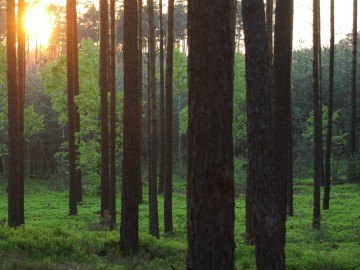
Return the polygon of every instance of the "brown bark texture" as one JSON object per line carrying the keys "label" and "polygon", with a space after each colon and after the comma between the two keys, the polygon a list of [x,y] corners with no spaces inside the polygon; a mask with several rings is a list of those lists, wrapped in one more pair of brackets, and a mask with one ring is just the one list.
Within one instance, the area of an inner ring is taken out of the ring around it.
{"label": "brown bark texture", "polygon": [[155,45],[155,35],[154,12],[154,0],[147,0],[148,14],[148,43],[149,49],[148,58],[149,90],[148,100],[149,110],[149,154],[148,165],[149,173],[148,180],[149,188],[148,192],[149,196],[149,234],[159,238],[158,210],[157,191],[157,128],[156,105],[156,69],[155,62],[156,58]]}
{"label": "brown bark texture", "polygon": [[69,162],[69,215],[76,215],[77,213],[76,183],[76,168],[75,127],[75,118],[74,85],[75,78],[74,75],[74,49],[73,42],[75,42],[73,33],[74,19],[74,15],[73,8],[76,2],[77,1],[71,0],[67,0],[66,5],[66,18],[67,24],[66,29],[67,41],[66,45],[67,55],[67,88],[68,124],[68,140]]}
{"label": "brown bark texture", "polygon": [[335,52],[334,39],[335,35],[334,26],[334,0],[331,0],[330,13],[330,39],[329,62],[329,75],[328,98],[328,104],[327,127],[326,145],[325,162],[325,173],[324,186],[323,209],[325,210],[329,209],[330,199],[330,190],[331,168],[330,164],[331,160],[332,134],[333,124],[332,126],[333,110],[333,102],[334,80],[334,58]]}
{"label": "brown bark texture", "polygon": [[9,151],[8,162],[8,225],[11,227],[16,227],[21,225],[21,221],[19,211],[19,173],[18,166],[19,162],[18,151],[19,129],[18,120],[19,120],[18,99],[19,99],[18,94],[17,62],[16,49],[16,32],[15,1],[8,0],[6,7],[6,23],[7,35],[6,39],[7,57],[7,80],[8,102],[8,153]]}
{"label": "brown bark texture", "polygon": [[121,212],[120,239],[120,248],[125,252],[134,254],[138,252],[139,247],[138,228],[138,208],[139,204],[138,195],[138,185],[141,181],[141,94],[138,84],[138,28],[137,1],[125,0],[124,3],[124,49],[123,53],[124,61],[124,127],[123,150],[122,177]]}
{"label": "brown bark texture", "polygon": [[168,0],[168,34],[167,47],[166,70],[165,100],[165,152],[164,183],[164,227],[165,233],[173,233],[172,203],[172,185],[173,147],[172,137],[173,135],[172,128],[173,130],[173,84],[172,86],[173,78],[173,58],[174,36],[174,0]]}
{"label": "brown bark texture", "polygon": [[252,206],[254,218],[254,226],[257,269],[285,269],[285,257],[281,234],[279,206],[275,195],[276,193],[273,158],[273,133],[269,78],[269,63],[265,23],[264,4],[262,0],[242,0],[242,10],[244,26],[245,42],[246,80],[248,131],[248,156],[249,176],[253,190]]}
{"label": "brown bark texture", "polygon": [[225,1],[207,0],[189,1],[188,10],[189,50],[189,113],[188,146],[187,204],[188,251],[187,256],[187,269],[235,269],[234,264],[234,171],[232,133],[233,91],[232,69],[233,65],[232,18],[231,14],[232,0]]}
{"label": "brown bark texture", "polygon": [[321,166],[321,158],[322,150],[321,139],[322,133],[320,123],[321,122],[320,115],[321,106],[320,105],[320,98],[319,75],[319,52],[320,54],[319,37],[320,31],[318,17],[320,13],[319,6],[319,0],[313,0],[313,91],[314,113],[314,191],[313,200],[313,228],[320,228],[320,188]]}
{"label": "brown bark texture", "polygon": [[109,203],[110,184],[109,186],[109,138],[108,109],[108,90],[109,92],[108,83],[108,64],[109,34],[108,2],[107,0],[100,0],[100,50],[99,73],[100,101],[100,117],[101,139],[101,166],[100,164],[101,172],[101,215],[103,216],[107,214],[110,208]]}
{"label": "brown bark texture", "polygon": [[274,163],[276,186],[276,191],[280,213],[280,231],[283,243],[285,245],[287,202],[287,194],[289,171],[289,164],[292,158],[289,155],[289,148],[293,145],[283,142],[289,142],[290,135],[292,131],[289,121],[291,117],[291,74],[292,52],[292,32],[293,10],[293,0],[277,0],[276,3],[275,24],[274,43],[273,83],[272,90],[274,138]]}

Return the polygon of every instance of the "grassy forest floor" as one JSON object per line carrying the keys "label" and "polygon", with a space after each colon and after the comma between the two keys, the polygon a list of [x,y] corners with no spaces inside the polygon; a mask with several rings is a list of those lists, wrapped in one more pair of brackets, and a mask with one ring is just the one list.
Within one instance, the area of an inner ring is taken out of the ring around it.
{"label": "grassy forest floor", "polygon": [[[107,226],[100,224],[99,214],[100,202],[99,197],[86,195],[78,208],[79,215],[72,217],[68,216],[68,205],[67,192],[62,189],[54,190],[55,183],[32,181],[26,184],[25,211],[26,225],[14,230],[7,227],[7,197],[4,180],[0,181],[0,269],[57,269],[61,270],[80,269],[184,269],[186,252],[186,197],[184,180],[175,180],[173,203],[174,235],[165,237],[163,233],[160,240],[148,235],[148,203],[146,198],[140,208],[140,254],[132,257],[123,256],[118,250],[119,230],[111,232],[107,230]],[[360,186],[347,184],[332,186],[330,210],[322,213],[321,229],[315,231],[311,228],[312,218],[312,181],[308,180],[295,180],[295,189],[294,201],[295,215],[287,220],[287,233],[286,256],[288,269],[360,269]],[[236,196],[236,222],[235,226],[236,248],[236,269],[255,269],[254,247],[244,245],[244,213],[245,205],[243,193]],[[163,197],[159,195],[160,230],[163,231],[162,213]]]}

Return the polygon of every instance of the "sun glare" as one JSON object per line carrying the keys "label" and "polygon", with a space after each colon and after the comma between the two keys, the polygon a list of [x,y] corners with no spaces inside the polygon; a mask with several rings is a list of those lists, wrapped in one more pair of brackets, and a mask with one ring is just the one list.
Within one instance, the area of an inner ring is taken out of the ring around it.
{"label": "sun glare", "polygon": [[52,33],[53,29],[53,23],[50,14],[46,10],[46,6],[38,4],[37,5],[29,6],[25,15],[24,25],[26,33],[30,39],[30,43],[37,43],[42,46],[48,46],[50,37]]}

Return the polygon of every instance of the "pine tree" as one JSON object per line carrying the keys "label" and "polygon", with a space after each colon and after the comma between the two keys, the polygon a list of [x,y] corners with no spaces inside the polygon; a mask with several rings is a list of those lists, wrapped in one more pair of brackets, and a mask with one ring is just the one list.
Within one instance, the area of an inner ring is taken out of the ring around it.
{"label": "pine tree", "polygon": [[[189,116],[188,139],[187,213],[188,227],[188,240],[187,269],[234,269],[234,251],[235,247],[234,236],[234,169],[232,136],[233,92],[233,41],[232,0],[224,1],[220,6],[216,0],[191,0],[188,7],[189,61]],[[203,31],[211,27],[211,31]]]}
{"label": "pine tree", "polygon": [[137,2],[130,0],[124,0],[124,46],[123,50],[124,62],[124,123],[122,178],[121,211],[120,240],[120,246],[121,250],[134,254],[138,252],[139,246],[138,229],[139,183],[141,183],[141,92],[138,83],[138,68],[139,64],[138,57],[138,23]]}

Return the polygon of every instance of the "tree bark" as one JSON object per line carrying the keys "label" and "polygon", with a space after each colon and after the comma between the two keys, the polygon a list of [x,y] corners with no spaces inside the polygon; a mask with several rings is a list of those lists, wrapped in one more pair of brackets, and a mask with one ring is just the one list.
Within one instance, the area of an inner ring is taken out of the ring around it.
{"label": "tree bark", "polygon": [[130,0],[124,0],[124,49],[123,53],[124,61],[124,127],[123,150],[122,177],[121,214],[120,237],[120,247],[123,251],[134,254],[138,252],[139,246],[138,229],[139,183],[141,183],[141,92],[138,83],[138,67],[139,63],[138,58],[138,25],[137,2]]}
{"label": "tree bark", "polygon": [[273,0],[266,0],[266,25],[267,43],[268,47],[269,67],[269,84],[271,88],[273,84],[273,62],[274,56],[273,35],[273,22],[274,4]]}
{"label": "tree bark", "polygon": [[19,216],[21,224],[25,224],[24,211],[24,179],[25,175],[24,168],[24,115],[25,91],[26,65],[25,34],[24,27],[25,5],[24,0],[19,0],[18,3],[18,77],[19,97],[18,95],[19,103],[19,136],[18,149],[19,165],[18,163],[19,171]]}
{"label": "tree bark", "polygon": [[19,172],[18,167],[19,161],[18,152],[19,130],[18,120],[19,121],[18,87],[17,68],[16,45],[16,28],[15,5],[15,1],[9,0],[7,2],[6,20],[7,36],[6,40],[7,58],[7,78],[8,100],[8,163],[9,168],[8,177],[8,225],[11,227],[16,227],[21,225],[21,222],[19,212],[19,206],[20,202],[19,197]]}
{"label": "tree bark", "polygon": [[107,0],[100,0],[100,54],[99,77],[100,99],[100,114],[101,136],[101,216],[107,215],[110,208],[109,203],[110,202],[109,197],[110,188],[109,181],[109,136],[108,113],[108,66],[108,57],[109,37],[108,39],[109,31],[108,6]]}
{"label": "tree bark", "polygon": [[115,229],[116,225],[116,74],[115,70],[116,58],[116,53],[115,30],[115,0],[111,0],[110,3],[110,67],[109,73],[110,81],[110,92],[111,96],[110,103],[110,117],[109,156],[110,173],[109,178],[110,188],[109,201],[110,199],[109,205],[110,219],[111,217],[110,226],[111,230]]}
{"label": "tree bark", "polygon": [[350,140],[350,153],[349,170],[348,177],[350,182],[356,182],[356,84],[357,74],[356,76],[357,68],[357,0],[353,0],[353,20],[352,43],[352,57],[351,80],[351,105]]}
{"label": "tree bark", "polygon": [[320,127],[320,109],[321,111],[320,102],[319,79],[319,33],[319,22],[318,17],[320,13],[319,8],[319,0],[313,0],[313,91],[314,113],[314,191],[313,214],[313,228],[320,229],[320,188],[321,166],[320,164],[321,160],[321,150],[322,146],[321,143],[321,139],[322,133]]}
{"label": "tree bark", "polygon": [[[143,68],[142,67],[142,62],[143,58],[142,53],[143,42],[142,37],[143,39],[142,20],[142,10],[143,2],[142,0],[138,0],[138,4],[137,8],[138,8],[137,12],[138,18],[138,84],[140,96],[140,100],[142,100],[142,82],[143,84],[142,72]],[[142,181],[140,176],[137,180],[139,181],[138,184],[138,191],[137,191],[139,203],[143,203],[142,188]],[[141,168],[141,163],[140,166]]]}
{"label": "tree bark", "polygon": [[159,0],[159,23],[160,27],[159,36],[159,44],[160,48],[159,51],[160,73],[160,101],[159,99],[160,107],[160,138],[159,143],[160,149],[160,153],[159,176],[159,180],[158,193],[164,193],[164,185],[165,155],[165,147],[164,143],[165,135],[164,136],[165,130],[165,119],[164,111],[165,107],[164,100],[164,45],[163,38],[164,40],[163,27],[162,2],[162,0]]}
{"label": "tree bark", "polygon": [[320,169],[320,186],[324,185],[324,167],[323,146],[323,137],[322,135],[323,125],[322,121],[323,117],[323,112],[322,108],[323,104],[323,94],[322,73],[322,58],[321,27],[321,5],[319,0],[319,5],[318,7],[319,11],[318,18],[319,36],[318,34],[319,44],[318,43],[319,51],[319,62],[318,66],[319,70],[318,72],[319,88],[319,103],[320,108],[319,113],[320,113],[319,117],[320,121],[319,123],[320,127],[319,128],[321,131],[320,142],[319,142],[321,146],[320,151],[319,157],[320,159],[319,163]]}
{"label": "tree bark", "polygon": [[75,113],[74,90],[74,79],[75,81],[74,72],[74,48],[73,44],[74,40],[73,30],[74,22],[73,24],[74,17],[73,8],[76,2],[73,0],[67,0],[66,5],[66,23],[67,21],[66,29],[67,41],[66,45],[67,55],[67,88],[68,124],[68,140],[69,162],[69,215],[76,215],[77,213],[76,183],[76,169],[75,128]]}
{"label": "tree bark", "polygon": [[173,58],[174,36],[174,0],[168,0],[168,34],[167,47],[166,70],[165,109],[165,160],[164,183],[164,227],[165,233],[173,233],[172,207],[172,181],[173,151],[173,147],[172,138],[173,134],[172,130],[173,126],[173,81]]}
{"label": "tree bark", "polygon": [[[80,155],[79,147],[80,143],[80,116],[77,103],[75,106],[75,128],[74,126],[76,136],[75,137],[75,149],[76,171],[76,198],[77,202],[82,202],[82,176],[80,167],[79,163]],[[73,40],[74,40],[73,44],[73,48],[74,78],[74,96],[78,96],[80,93],[79,84],[78,61],[78,36],[77,21],[77,17],[76,0],[72,8],[73,18]]]}
{"label": "tree bark", "polygon": [[255,240],[257,269],[285,269],[285,257],[281,232],[280,222],[281,218],[279,206],[276,197],[276,193],[273,157],[273,132],[269,77],[269,63],[265,23],[264,4],[262,0],[242,0],[242,6],[245,40],[246,81],[248,128],[248,157],[249,175],[253,190],[253,206]]}
{"label": "tree bark", "polygon": [[285,246],[287,198],[287,194],[289,171],[289,150],[290,144],[283,142],[289,142],[290,133],[292,132],[291,125],[286,125],[291,117],[291,74],[292,52],[292,39],[293,9],[293,0],[276,0],[275,24],[274,55],[272,96],[274,123],[274,165],[276,184],[276,191],[278,202],[280,209],[280,229],[283,245]]}
{"label": "tree bark", "polygon": [[153,0],[147,0],[148,14],[148,44],[149,48],[148,59],[148,65],[149,69],[148,73],[149,79],[149,87],[148,85],[149,93],[148,97],[149,111],[149,167],[148,165],[149,173],[149,180],[148,178],[149,186],[149,234],[159,238],[158,210],[157,191],[157,128],[156,121],[157,123],[156,114],[156,87],[155,60],[156,56],[155,47],[155,36],[154,13],[154,4]]}
{"label": "tree bark", "polygon": [[[187,269],[235,269],[234,264],[234,173],[232,127],[233,101],[233,56],[231,0],[221,2],[214,0],[190,0],[188,6],[189,56],[189,113],[188,146],[187,206],[188,237]],[[204,31],[204,29],[211,29],[211,31]]]}
{"label": "tree bark", "polygon": [[324,211],[329,209],[330,195],[330,188],[331,168],[330,164],[331,160],[332,135],[332,129],[333,107],[333,100],[334,78],[334,54],[335,56],[334,49],[334,39],[335,35],[334,26],[334,0],[331,0],[330,5],[330,40],[329,63],[329,81],[328,104],[327,127],[326,147],[325,164],[325,171],[324,188],[323,207]]}

